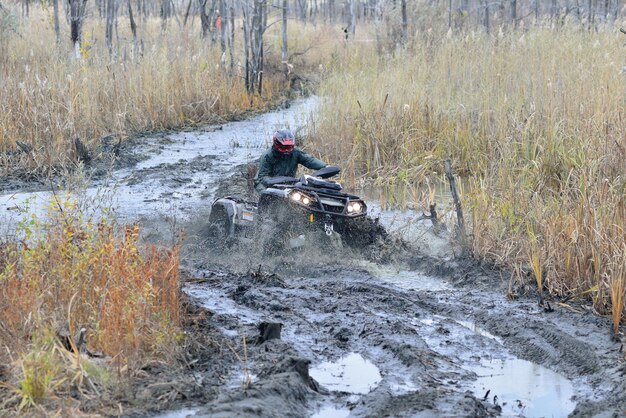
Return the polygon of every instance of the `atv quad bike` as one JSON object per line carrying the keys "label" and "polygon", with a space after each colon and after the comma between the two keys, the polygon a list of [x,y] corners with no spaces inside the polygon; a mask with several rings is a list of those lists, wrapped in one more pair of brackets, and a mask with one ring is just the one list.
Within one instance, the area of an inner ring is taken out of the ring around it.
{"label": "atv quad bike", "polygon": [[232,238],[241,239],[261,239],[267,242],[267,247],[279,249],[286,247],[294,248],[305,244],[307,236],[316,236],[315,240],[327,238],[335,245],[341,241],[341,235],[348,236],[352,226],[367,215],[367,205],[357,196],[342,192],[342,186],[338,183],[327,179],[340,173],[340,168],[336,166],[328,166],[309,175],[304,175],[300,178],[288,177],[275,177],[269,180],[268,188],[261,193],[258,203],[251,202],[235,196],[220,197],[213,203],[209,219],[209,223],[213,230],[215,244],[221,244]]}

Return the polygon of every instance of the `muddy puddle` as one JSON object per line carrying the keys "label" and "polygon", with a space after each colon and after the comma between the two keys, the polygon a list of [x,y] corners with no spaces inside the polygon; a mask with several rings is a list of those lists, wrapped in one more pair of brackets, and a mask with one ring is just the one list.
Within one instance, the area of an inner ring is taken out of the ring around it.
{"label": "muddy puddle", "polygon": [[346,418],[350,416],[350,410],[345,408],[339,408],[328,406],[329,407],[324,407],[317,412],[312,415],[311,418]]}
{"label": "muddy puddle", "polygon": [[425,291],[439,292],[449,290],[451,287],[445,280],[418,272],[404,269],[399,269],[392,265],[381,266],[373,263],[361,262],[356,265],[368,271],[374,277],[386,283],[403,289]]}
{"label": "muddy puddle", "polygon": [[[564,376],[538,364],[511,356],[508,350],[503,350],[504,339],[480,327],[473,321],[465,319],[455,319],[440,315],[435,315],[427,318],[422,318],[415,322],[435,331],[431,333],[423,333],[429,346],[452,357],[458,357],[464,365],[463,368],[474,373],[476,377],[469,386],[475,397],[500,408],[503,416],[545,417],[557,417],[568,416],[576,407],[574,382]],[[451,348],[450,339],[453,335],[457,339],[463,340],[474,349],[466,352],[459,352],[457,348]],[[472,342],[479,338],[478,344]],[[579,391],[585,386],[579,386]]]}
{"label": "muddy puddle", "polygon": [[382,379],[379,369],[373,363],[357,353],[349,353],[336,361],[332,361],[322,363],[311,368],[309,372],[310,376],[327,389],[331,391],[342,392],[354,394],[366,394],[373,390]]}
{"label": "muddy puddle", "polygon": [[466,320],[455,320],[458,324],[472,331],[477,334],[493,340],[503,345],[503,340],[502,338],[492,334],[480,327],[475,324],[474,322]]}
{"label": "muddy puddle", "polygon": [[153,418],[186,418],[193,417],[197,414],[195,409],[181,409],[183,410],[170,411],[158,414],[153,416]]}
{"label": "muddy puddle", "polygon": [[470,368],[478,377],[472,388],[476,397],[485,396],[489,390],[487,398],[502,408],[502,416],[553,417],[561,417],[569,415],[574,409],[576,405],[573,399],[574,393],[573,383],[561,375],[539,365],[520,359],[514,359],[481,360],[479,365]]}

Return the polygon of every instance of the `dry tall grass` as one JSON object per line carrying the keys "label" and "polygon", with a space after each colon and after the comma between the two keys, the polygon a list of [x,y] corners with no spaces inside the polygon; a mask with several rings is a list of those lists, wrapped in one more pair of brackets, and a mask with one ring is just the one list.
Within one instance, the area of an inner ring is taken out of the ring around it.
{"label": "dry tall grass", "polygon": [[[37,8],[13,30],[3,33],[0,60],[0,175],[12,169],[23,167],[44,172],[74,160],[73,141],[78,136],[94,150],[103,136],[113,134],[123,138],[134,133],[215,122],[236,118],[251,110],[263,110],[282,99],[289,89],[289,83],[281,73],[279,25],[273,25],[266,33],[264,88],[263,97],[250,96],[246,93],[241,70],[243,48],[240,44],[241,32],[237,31],[234,67],[231,72],[227,56],[226,69],[220,68],[219,42],[214,45],[200,37],[199,21],[183,30],[172,24],[166,33],[161,30],[160,21],[155,18],[139,22],[143,51],[135,48],[126,22],[120,17],[119,36],[114,57],[110,56],[104,41],[104,28],[102,20],[92,17],[85,21],[81,60],[75,59],[69,41],[55,46],[51,10]],[[292,71],[301,75],[310,66],[316,68],[327,51],[327,45],[340,40],[324,26],[301,27],[291,24],[289,36]],[[17,153],[16,140],[25,143],[34,150],[27,155]],[[66,35],[70,30],[64,25],[62,31]]]}
{"label": "dry tall grass", "polygon": [[[49,218],[44,224],[36,218],[25,220],[19,227],[21,242],[0,245],[0,340],[3,348],[0,361],[9,372],[2,375],[0,387],[9,393],[3,399],[0,411],[7,407],[21,409],[41,403],[60,394],[78,391],[97,395],[120,370],[133,370],[153,359],[172,360],[183,335],[180,328],[179,273],[179,253],[176,247],[164,251],[153,247],[144,249],[138,243],[138,227],[127,227],[120,236],[106,221],[94,224],[84,218],[72,199],[53,204]],[[109,365],[98,364],[78,354],[79,347],[63,348],[63,335],[75,335],[85,327],[87,348],[94,353],[100,352],[108,357]]]}
{"label": "dry tall grass", "polygon": [[626,134],[624,99],[624,37],[616,31],[589,33],[577,27],[555,29],[541,28],[488,35],[481,33],[452,33],[438,38],[429,33],[419,35],[409,49],[389,55],[377,55],[371,47],[354,45],[335,61],[322,86],[320,95],[325,97],[313,141],[328,156],[348,159],[346,178],[377,184],[397,195],[420,186],[443,167],[442,161],[451,156],[456,171],[468,179],[464,199],[472,215],[473,251],[476,256],[514,267],[513,271],[534,273],[538,285],[550,294],[577,295],[593,288],[595,307],[602,313],[610,312],[610,294],[616,303],[614,315],[622,315],[626,257]]}

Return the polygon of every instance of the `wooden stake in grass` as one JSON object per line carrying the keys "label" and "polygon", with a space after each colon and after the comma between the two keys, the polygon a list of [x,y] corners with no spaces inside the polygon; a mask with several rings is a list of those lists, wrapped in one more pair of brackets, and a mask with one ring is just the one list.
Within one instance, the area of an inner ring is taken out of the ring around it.
{"label": "wooden stake in grass", "polygon": [[540,298],[540,303],[544,302],[543,301],[543,268],[539,251],[537,236],[533,227],[528,226],[528,236],[530,243],[529,261],[534,274],[537,286],[537,290]]}
{"label": "wooden stake in grass", "polygon": [[616,338],[618,335],[619,327],[621,320],[622,313],[624,305],[623,301],[624,291],[624,283],[623,278],[618,280],[614,280],[611,285],[612,318],[612,322],[614,335]]}
{"label": "wooden stake in grass", "polygon": [[455,179],[451,167],[451,162],[449,159],[445,161],[445,170],[447,178],[450,184],[451,192],[453,200],[455,205],[457,216],[457,234],[462,246],[462,255],[465,255],[467,250],[467,238],[465,230],[465,226],[463,212],[460,201]]}

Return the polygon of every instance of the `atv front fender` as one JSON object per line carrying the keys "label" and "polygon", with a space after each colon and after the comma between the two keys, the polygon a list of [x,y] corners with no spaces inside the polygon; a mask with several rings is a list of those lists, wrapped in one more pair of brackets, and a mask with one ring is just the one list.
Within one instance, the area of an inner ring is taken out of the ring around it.
{"label": "atv front fender", "polygon": [[236,206],[236,202],[227,198],[220,198],[215,201],[212,206],[209,218],[209,223],[212,224],[222,226],[225,233],[228,237],[233,237],[235,232],[235,219],[237,211]]}

